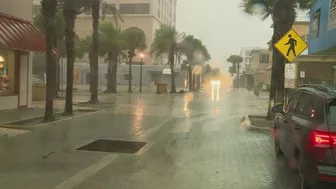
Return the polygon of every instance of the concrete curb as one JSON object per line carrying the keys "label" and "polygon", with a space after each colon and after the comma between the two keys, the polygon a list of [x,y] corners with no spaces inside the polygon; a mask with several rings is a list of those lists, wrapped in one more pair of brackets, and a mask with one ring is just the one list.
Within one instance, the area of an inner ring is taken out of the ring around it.
{"label": "concrete curb", "polygon": [[272,128],[265,127],[261,127],[252,125],[248,115],[246,115],[242,118],[241,123],[243,124],[250,128],[258,129],[263,130],[273,131],[272,130]]}
{"label": "concrete curb", "polygon": [[[66,118],[57,120],[55,121],[45,123],[41,123],[31,126],[25,126],[19,125],[20,122],[31,121],[31,120],[40,119],[44,117],[42,116],[38,116],[22,120],[17,121],[13,121],[0,124],[0,128],[10,129],[25,130],[32,130],[38,127],[46,125],[63,121],[76,118],[78,117],[85,116],[97,113],[102,111],[103,110],[89,109],[88,110],[82,109],[77,109],[73,111],[82,111],[87,113],[82,113],[84,114],[70,116]],[[59,113],[54,113],[54,115],[60,115],[64,113],[62,112],[57,112]],[[19,124],[16,124],[17,123]]]}

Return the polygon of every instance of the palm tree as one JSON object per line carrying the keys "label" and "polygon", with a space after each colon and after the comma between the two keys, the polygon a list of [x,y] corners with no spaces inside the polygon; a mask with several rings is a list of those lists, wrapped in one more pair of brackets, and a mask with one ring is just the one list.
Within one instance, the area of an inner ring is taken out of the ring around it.
{"label": "palm tree", "polygon": [[111,93],[116,93],[117,91],[117,74],[118,58],[122,52],[122,50],[126,45],[126,41],[125,32],[124,34],[120,27],[116,26],[115,26],[110,22],[105,22],[99,26],[100,49],[100,54],[103,55],[107,56],[108,63],[107,78],[107,88],[106,92],[108,93],[113,92]]}
{"label": "palm tree", "polygon": [[75,42],[74,44],[75,38],[75,21],[78,13],[77,11],[76,2],[73,0],[65,0],[63,6],[63,14],[65,21],[65,42],[66,46],[67,62],[67,84],[66,91],[65,110],[65,114],[72,115],[73,113],[73,79],[74,73],[75,51]]}
{"label": "palm tree", "polygon": [[[189,79],[188,77],[189,83],[189,90],[193,89],[195,85],[194,80],[195,82],[196,75],[192,73],[193,66],[198,65],[204,64],[204,62],[208,61],[212,58],[211,57],[207,49],[202,43],[202,41],[196,38],[195,39],[193,35],[189,35],[184,38],[184,39],[181,44],[183,53],[184,53],[187,58],[188,65],[189,71],[188,69],[189,75],[188,73]],[[199,83],[199,76],[197,76]]]}
{"label": "palm tree", "polygon": [[240,65],[243,61],[244,60],[241,56],[235,55],[231,55],[227,60],[227,62],[233,63],[232,64],[231,72],[234,73],[236,73],[236,87],[239,88],[239,84],[240,70]]}
{"label": "palm tree", "polygon": [[54,64],[53,51],[53,44],[55,37],[54,31],[55,29],[54,21],[57,10],[57,0],[42,0],[41,3],[42,7],[41,14],[42,12],[44,22],[46,39],[46,71],[47,79],[46,77],[47,82],[46,87],[46,99],[45,110],[44,121],[53,121],[55,118],[53,112],[53,104],[54,90],[56,77],[54,72],[56,65]]}
{"label": "palm tree", "polygon": [[161,25],[159,29],[155,31],[154,40],[151,46],[150,54],[156,58],[156,59],[163,55],[167,55],[168,57],[168,64],[170,65],[171,73],[171,93],[176,93],[175,78],[174,66],[175,60],[175,56],[178,55],[181,50],[181,42],[185,35],[184,33],[181,34],[176,31],[175,27],[168,26],[164,25]]}
{"label": "palm tree", "polygon": [[[54,33],[55,37],[54,38],[53,46],[58,49],[58,55],[60,55],[55,58],[56,70],[56,78],[55,83],[56,87],[53,88],[57,89],[55,91],[55,96],[58,96],[57,92],[60,91],[60,69],[59,60],[61,57],[65,57],[66,54],[65,51],[64,36],[65,38],[64,19],[63,14],[61,9],[59,9],[56,14],[55,16],[54,27],[55,28]],[[41,12],[40,14],[35,15],[33,21],[34,26],[36,26],[39,30],[39,31],[45,35],[46,35],[46,30],[44,22],[44,18]]]}
{"label": "palm tree", "polygon": [[[291,29],[297,15],[297,10],[308,10],[315,2],[315,0],[272,0],[267,1],[261,0],[242,0],[242,7],[244,12],[250,15],[256,15],[261,16],[262,20],[264,20],[271,16],[273,21],[273,33],[272,42],[273,50],[271,82],[271,87],[270,92],[269,103],[268,118],[272,118],[271,111],[270,111],[273,104],[280,103],[284,102],[285,89],[284,88],[284,79],[285,59],[278,50],[274,48],[274,44],[284,35]],[[256,6],[263,6],[263,12],[259,12],[257,13],[254,11]]]}
{"label": "palm tree", "polygon": [[99,37],[98,32],[100,13],[100,0],[92,0],[91,4],[92,12],[92,26],[93,30],[92,35],[92,43],[90,51],[89,56],[91,71],[90,76],[91,74],[90,84],[91,96],[89,102],[89,103],[94,104],[98,102],[98,74],[99,68],[98,63],[99,59],[98,57]]}
{"label": "palm tree", "polygon": [[132,92],[132,87],[131,89],[132,83],[132,61],[133,59],[136,55],[136,50],[144,51],[147,47],[146,42],[146,37],[144,32],[140,29],[136,27],[132,27],[127,29],[124,32],[125,37],[126,47],[125,49],[128,51],[129,67],[129,87],[128,91],[131,92]]}

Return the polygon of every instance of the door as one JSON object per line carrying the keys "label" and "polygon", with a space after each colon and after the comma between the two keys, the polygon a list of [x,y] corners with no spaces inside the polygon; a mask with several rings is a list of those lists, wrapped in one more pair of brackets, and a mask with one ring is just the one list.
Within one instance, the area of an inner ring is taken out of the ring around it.
{"label": "door", "polygon": [[289,138],[288,139],[292,144],[292,155],[291,153],[292,158],[295,158],[294,149],[299,149],[300,152],[304,152],[301,150],[305,149],[305,138],[310,132],[312,125],[313,117],[314,105],[317,105],[317,102],[315,98],[314,100],[314,96],[306,92],[303,92],[300,98],[297,106],[295,109],[292,119],[292,128],[289,129],[288,134]]}
{"label": "door", "polygon": [[27,106],[28,104],[28,85],[29,73],[28,69],[29,59],[29,54],[27,53],[20,53],[20,82],[19,99],[19,107]]}
{"label": "door", "polygon": [[300,93],[298,92],[293,95],[289,101],[286,107],[283,115],[280,115],[279,120],[279,124],[280,126],[278,130],[279,136],[279,144],[282,150],[286,157],[290,157],[292,148],[291,147],[291,142],[288,141],[288,135],[290,132],[291,125],[290,125],[292,122],[292,117],[295,109],[298,103],[298,101],[300,97]]}

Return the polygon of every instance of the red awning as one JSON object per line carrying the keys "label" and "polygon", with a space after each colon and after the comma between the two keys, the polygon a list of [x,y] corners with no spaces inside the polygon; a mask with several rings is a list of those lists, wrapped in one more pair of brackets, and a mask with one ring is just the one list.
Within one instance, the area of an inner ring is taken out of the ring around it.
{"label": "red awning", "polygon": [[38,29],[34,26],[33,26],[31,22],[14,17],[1,13],[0,14],[0,46],[6,48],[25,51],[45,51],[46,47],[46,43],[44,35],[38,31]]}

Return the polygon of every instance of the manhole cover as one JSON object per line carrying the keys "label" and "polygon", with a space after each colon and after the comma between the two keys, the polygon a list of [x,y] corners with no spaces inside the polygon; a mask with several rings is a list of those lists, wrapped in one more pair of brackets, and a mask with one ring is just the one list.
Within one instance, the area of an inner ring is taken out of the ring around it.
{"label": "manhole cover", "polygon": [[77,150],[94,151],[107,152],[124,153],[133,154],[137,152],[145,145],[146,145],[146,142],[131,141],[111,140],[103,139],[99,139],[92,142],[77,149]]}

